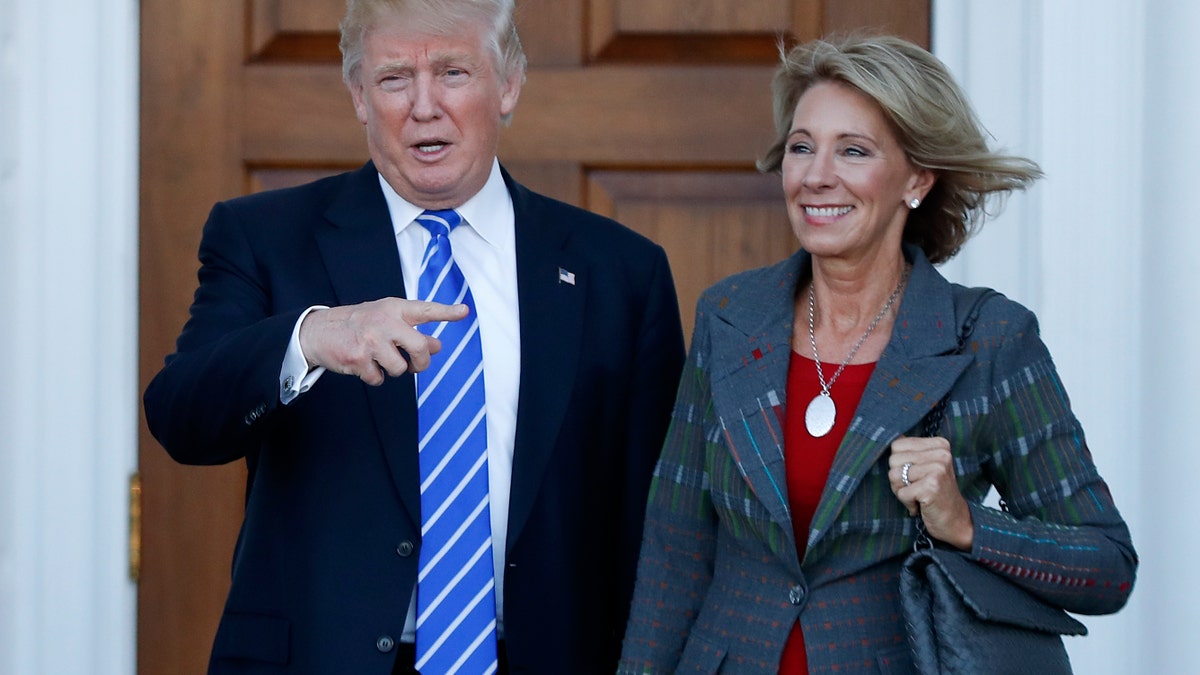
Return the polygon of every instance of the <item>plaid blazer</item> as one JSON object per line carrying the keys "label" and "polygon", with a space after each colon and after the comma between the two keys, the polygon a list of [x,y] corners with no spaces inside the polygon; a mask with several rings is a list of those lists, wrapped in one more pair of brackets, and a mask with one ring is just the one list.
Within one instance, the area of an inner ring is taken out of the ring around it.
{"label": "plaid blazer", "polygon": [[[794,296],[798,281],[809,276],[810,255],[803,251],[776,265],[735,275],[711,287],[698,301],[694,336],[649,499],[637,583],[618,673],[775,673],[793,622],[801,621],[812,673],[911,673],[913,669],[899,602],[898,569],[914,543],[913,521],[887,485],[887,456],[890,443],[901,434],[916,434],[921,420],[943,396],[949,400],[939,433],[951,441],[959,486],[970,505],[976,533],[971,558],[1009,577],[1049,603],[1082,614],[1113,613],[1125,604],[1132,587],[1137,563],[1129,532],[1093,462],[1032,312],[998,294],[985,301],[969,345],[956,354],[956,334],[972,292],[943,278],[916,247],[904,248],[913,268],[890,338],[840,446],[810,528],[805,559],[798,559],[786,491],[782,435]],[[1008,501],[1010,514],[981,504],[992,485]]]}

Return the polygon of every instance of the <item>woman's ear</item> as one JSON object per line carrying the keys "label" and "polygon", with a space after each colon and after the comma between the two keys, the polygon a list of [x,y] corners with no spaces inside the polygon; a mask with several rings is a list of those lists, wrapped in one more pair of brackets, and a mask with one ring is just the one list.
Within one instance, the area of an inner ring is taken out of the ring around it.
{"label": "woman's ear", "polygon": [[914,199],[923,202],[928,194],[932,189],[938,178],[938,174],[933,170],[925,168],[916,167],[913,175],[909,183],[908,190],[905,201],[909,203]]}

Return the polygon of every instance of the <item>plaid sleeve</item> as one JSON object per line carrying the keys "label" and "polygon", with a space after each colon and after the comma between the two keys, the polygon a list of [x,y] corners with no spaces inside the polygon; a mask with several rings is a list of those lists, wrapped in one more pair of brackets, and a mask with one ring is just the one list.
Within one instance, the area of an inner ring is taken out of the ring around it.
{"label": "plaid sleeve", "polygon": [[709,477],[705,466],[708,443],[715,441],[716,424],[707,365],[709,339],[704,314],[698,310],[692,345],[682,376],[669,429],[650,490],[634,595],[618,673],[627,675],[674,672],[713,575],[717,522],[708,487]]}
{"label": "plaid sleeve", "polygon": [[1127,601],[1134,582],[1137,559],[1127,527],[1097,469],[1048,350],[1039,337],[1036,317],[1022,307],[1020,320],[999,323],[994,342],[976,347],[992,353],[989,411],[979,437],[985,440],[992,481],[1010,509],[1007,513],[976,504],[971,505],[975,526],[973,556],[993,569],[1008,576],[1054,605],[1082,614],[1103,614],[1118,611]]}

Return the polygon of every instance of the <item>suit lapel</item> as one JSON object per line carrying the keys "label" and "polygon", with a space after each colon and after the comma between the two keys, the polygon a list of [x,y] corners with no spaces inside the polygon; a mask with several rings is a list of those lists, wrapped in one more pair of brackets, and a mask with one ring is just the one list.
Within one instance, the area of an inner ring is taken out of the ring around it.
{"label": "suit lapel", "polygon": [[798,572],[799,568],[787,492],[783,434],[787,371],[790,358],[794,292],[807,256],[799,254],[755,276],[749,276],[730,287],[730,296],[718,300],[720,307],[712,321],[712,382],[713,400],[727,445],[750,490],[770,515],[772,522],[781,532],[781,537],[771,538],[777,554]]}
{"label": "suit lapel", "polygon": [[[952,286],[935,271],[918,249],[905,247],[914,265],[910,280],[898,310],[891,337],[872,374],[845,438],[839,448],[810,529],[809,551],[825,537],[867,475],[877,468],[880,459],[898,436],[909,433],[949,391],[973,357],[956,354],[958,319],[955,315]],[[878,517],[878,513],[856,515],[868,519]]]}
{"label": "suit lapel", "polygon": [[[342,190],[334,199],[326,213],[327,225],[316,228],[315,237],[339,305],[350,305],[387,297],[405,297],[404,281],[393,227],[374,164],[369,162],[363,168],[349,175]],[[420,527],[419,464],[416,450],[417,434],[415,387],[412,375],[407,373],[399,378],[389,378],[379,388],[364,385],[384,453],[384,458],[405,507],[416,526]]]}
{"label": "suit lapel", "polygon": [[519,537],[530,515],[556,441],[573,388],[582,340],[583,317],[589,290],[589,270],[583,258],[569,251],[570,231],[568,224],[554,221],[544,211],[544,200],[518,184],[505,171],[504,178],[512,196],[515,216],[518,294],[520,307],[521,371],[514,455],[511,481],[507,543],[509,550]]}

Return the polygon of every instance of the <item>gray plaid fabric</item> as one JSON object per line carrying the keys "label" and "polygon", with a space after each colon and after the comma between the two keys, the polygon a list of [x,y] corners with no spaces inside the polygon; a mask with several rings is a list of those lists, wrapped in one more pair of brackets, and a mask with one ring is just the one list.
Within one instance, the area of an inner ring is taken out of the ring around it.
{"label": "gray plaid fabric", "polygon": [[[619,673],[777,673],[782,649],[794,621],[803,625],[811,673],[907,673],[913,669],[898,600],[900,565],[912,546],[913,523],[886,483],[888,445],[899,435],[910,434],[939,399],[949,396],[941,433],[951,440],[960,487],[970,503],[975,526],[973,558],[1010,577],[1048,603],[1082,614],[1112,613],[1124,605],[1132,588],[1137,561],[1128,531],[1095,465],[1031,311],[997,294],[985,304],[965,353],[954,354],[966,290],[945,280],[915,247],[905,248],[914,267],[892,333],[839,450],[811,526],[806,559],[798,560],[786,495],[782,425],[795,289],[811,261],[803,250],[780,264],[732,276],[709,289],[698,302],[694,338],[649,501],[636,589]],[[1011,515],[983,506],[981,502],[993,484],[1007,500]]]}

